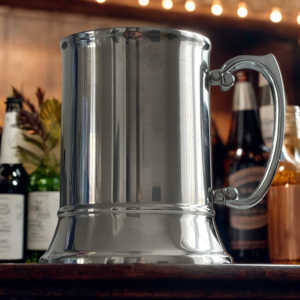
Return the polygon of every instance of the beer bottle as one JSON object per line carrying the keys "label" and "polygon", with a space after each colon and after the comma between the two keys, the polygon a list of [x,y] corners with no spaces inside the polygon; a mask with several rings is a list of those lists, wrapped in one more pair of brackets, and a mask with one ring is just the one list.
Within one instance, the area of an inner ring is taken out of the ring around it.
{"label": "beer bottle", "polygon": [[[255,93],[252,84],[249,79],[249,73],[241,71],[236,74],[236,82],[234,91],[233,108],[230,135],[227,146],[227,155],[225,162],[228,184],[238,189],[240,200],[251,195],[258,185],[264,173],[268,155],[268,149],[264,144],[261,133],[257,110]],[[247,210],[229,209],[230,221],[230,253],[236,262],[251,263],[262,263],[268,261],[267,217],[267,204],[265,198],[253,208]]]}

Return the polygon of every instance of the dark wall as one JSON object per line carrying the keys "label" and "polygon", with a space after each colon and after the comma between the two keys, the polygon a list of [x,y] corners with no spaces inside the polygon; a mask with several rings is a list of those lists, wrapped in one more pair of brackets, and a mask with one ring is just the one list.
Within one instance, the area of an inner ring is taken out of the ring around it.
{"label": "dark wall", "polygon": [[[146,8],[115,5],[108,1],[104,4],[100,5],[94,1],[88,0],[50,0],[46,1],[34,0],[0,0],[0,5],[23,8],[71,13],[108,18],[119,18],[138,21],[138,20],[151,22],[161,24],[167,24],[166,27],[191,30],[201,33],[209,38],[212,43],[211,69],[217,69],[221,67],[225,61],[235,56],[244,54],[253,55],[264,55],[269,53],[273,53],[277,59],[282,72],[284,83],[289,104],[300,105],[300,82],[298,74],[298,70],[300,66],[300,48],[298,44],[299,28],[298,24],[292,25],[282,23],[275,24],[268,20],[264,21],[256,21],[252,19],[229,18],[225,16],[216,17],[211,15],[201,15],[194,13],[167,11],[160,9]],[[225,141],[228,135],[231,111],[232,91],[222,93],[218,87],[211,88],[211,99],[212,115],[215,120],[223,141]]]}

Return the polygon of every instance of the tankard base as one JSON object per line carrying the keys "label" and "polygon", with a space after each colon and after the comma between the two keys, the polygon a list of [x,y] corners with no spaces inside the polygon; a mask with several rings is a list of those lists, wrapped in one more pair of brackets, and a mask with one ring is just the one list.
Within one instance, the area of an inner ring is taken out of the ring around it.
{"label": "tankard base", "polygon": [[171,264],[227,264],[232,263],[232,258],[225,250],[216,230],[213,213],[194,213],[178,211],[152,211],[142,212],[138,210],[93,213],[78,211],[60,215],[57,228],[51,245],[39,262],[44,263],[65,263],[86,264],[90,263],[109,264],[127,263],[154,264],[160,263]]}
{"label": "tankard base", "polygon": [[200,265],[223,264],[229,264],[233,263],[231,256],[218,254],[211,255],[207,255],[173,256],[136,256],[138,255],[132,256],[82,256],[75,254],[73,255],[69,253],[61,253],[60,257],[51,258],[46,255],[41,258],[40,263],[54,263],[77,264],[139,264],[183,264]]}

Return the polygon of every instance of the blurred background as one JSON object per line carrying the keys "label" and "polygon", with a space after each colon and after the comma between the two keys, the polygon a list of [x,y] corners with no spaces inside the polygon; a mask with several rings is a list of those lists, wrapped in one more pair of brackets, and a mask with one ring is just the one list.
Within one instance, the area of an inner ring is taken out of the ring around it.
{"label": "blurred background", "polygon": [[[0,262],[38,262],[50,243],[57,220],[56,216],[59,205],[59,153],[61,110],[62,70],[60,40],[68,35],[93,29],[119,27],[155,27],[181,29],[197,32],[209,38],[212,44],[210,70],[218,69],[228,60],[239,55],[264,55],[273,53],[278,61],[283,77],[288,105],[300,105],[300,81],[298,73],[300,66],[300,0],[56,0],[0,0],[0,127],[3,127],[5,109],[7,105],[6,123],[2,138],[0,174],[0,195],[10,193],[11,200],[19,193],[26,198],[29,191],[28,225],[24,216],[22,225],[28,244],[26,249],[21,232],[11,233],[5,241],[14,249],[20,249],[17,256],[9,250],[0,257]],[[222,206],[215,205],[217,227],[225,247],[238,263],[263,263],[270,261],[300,261],[300,247],[298,229],[300,182],[300,106],[291,106],[287,113],[287,129],[280,165],[269,195],[255,208],[245,213]],[[223,93],[218,86],[211,88],[213,189],[231,186],[238,188],[241,198],[246,198],[254,191],[265,169],[269,150],[265,145],[270,147],[273,133],[273,108],[269,89],[254,72],[241,71],[236,77],[237,82],[232,90]],[[151,190],[150,201],[161,201],[161,185],[154,183],[157,178],[153,174]],[[114,152],[114,161],[108,163],[114,178],[118,171],[114,169],[121,154]],[[23,143],[16,144],[18,132],[15,121],[23,131]],[[37,207],[51,217],[49,223],[44,222],[43,214],[39,215]],[[6,98],[12,96],[12,86],[24,95],[17,94],[5,104]],[[38,113],[25,100],[29,98],[38,108]],[[22,103],[31,108],[31,112],[21,110]],[[120,139],[114,132],[115,146]],[[30,178],[19,160],[19,154]],[[17,224],[11,216],[10,224]],[[273,204],[267,209],[267,200]],[[48,230],[40,230],[41,224]],[[32,168],[27,167],[26,163],[31,163]],[[199,243],[195,235],[195,245]],[[126,189],[130,190],[125,179]],[[277,212],[283,212],[278,218]],[[233,98],[235,105],[232,112]],[[228,142],[231,125],[231,136]],[[247,102],[247,108],[242,104]],[[234,180],[242,178],[239,182]]]}
{"label": "blurred background", "polygon": [[[35,91],[38,86],[45,90],[46,96],[61,99],[61,57],[59,43],[63,37],[77,32],[99,28],[123,26],[142,26],[165,27],[191,30],[207,36],[212,41],[211,69],[220,68],[225,61],[235,56],[244,54],[259,55],[273,53],[278,60],[283,76],[288,103],[299,105],[300,80],[297,73],[300,66],[300,28],[297,19],[300,9],[300,1],[294,0],[251,0],[246,1],[230,0],[215,1],[209,0],[196,0],[192,1],[178,0],[169,1],[153,0],[84,0],[0,0],[0,126],[3,126],[4,112],[5,107],[4,103],[7,96],[11,95],[11,85],[22,91],[26,97],[35,100]],[[229,130],[231,114],[232,91],[224,93],[217,88],[212,88],[211,106],[213,118],[222,141],[226,142]],[[254,86],[257,87],[257,77],[254,77]]]}

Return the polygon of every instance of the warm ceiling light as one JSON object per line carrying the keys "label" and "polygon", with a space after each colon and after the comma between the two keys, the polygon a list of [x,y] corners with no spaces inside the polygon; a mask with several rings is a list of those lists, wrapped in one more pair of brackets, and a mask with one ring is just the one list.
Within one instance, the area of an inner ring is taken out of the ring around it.
{"label": "warm ceiling light", "polygon": [[107,0],[97,0],[95,1],[99,3],[103,3]]}
{"label": "warm ceiling light", "polygon": [[191,0],[189,0],[185,2],[185,9],[190,12],[194,11],[196,7],[195,2]]}
{"label": "warm ceiling light", "polygon": [[237,13],[239,17],[244,18],[246,17],[248,13],[247,6],[245,2],[239,2],[238,6]]}
{"label": "warm ceiling light", "polygon": [[281,21],[282,19],[282,15],[279,8],[275,7],[274,9],[273,7],[271,14],[270,13],[270,18],[272,22],[277,23]]}
{"label": "warm ceiling light", "polygon": [[297,21],[299,25],[300,23],[300,12],[297,17]]}
{"label": "warm ceiling light", "polygon": [[149,4],[149,0],[139,0],[139,4],[142,6],[147,6]]}
{"label": "warm ceiling light", "polygon": [[162,3],[163,8],[169,10],[167,9],[171,9],[173,7],[173,3],[172,0],[163,0]]}
{"label": "warm ceiling light", "polygon": [[214,1],[212,6],[211,9],[211,10],[214,15],[218,15],[217,16],[222,14],[223,10],[222,6],[220,1]]}

